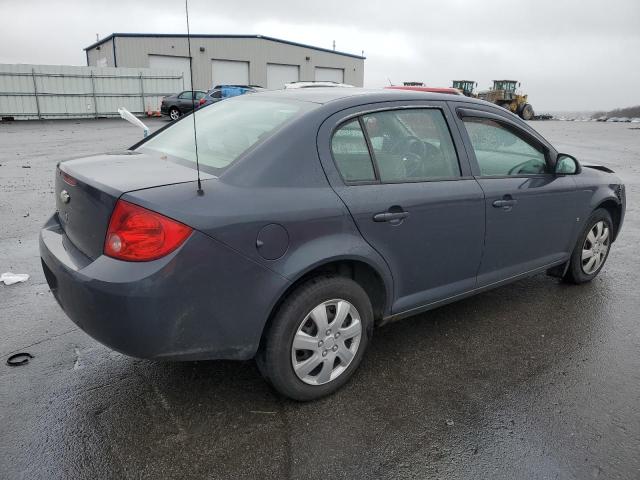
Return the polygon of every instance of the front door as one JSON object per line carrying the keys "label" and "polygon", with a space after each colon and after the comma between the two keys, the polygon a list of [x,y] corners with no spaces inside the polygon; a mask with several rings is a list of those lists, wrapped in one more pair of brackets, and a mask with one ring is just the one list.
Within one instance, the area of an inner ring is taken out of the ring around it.
{"label": "front door", "polygon": [[481,257],[484,233],[484,196],[478,184],[469,174],[469,165],[465,158],[458,159],[456,145],[461,146],[460,137],[449,129],[450,113],[441,102],[397,108],[373,109],[355,109],[333,116],[324,124],[318,137],[321,157],[332,186],[347,206],[365,240],[384,257],[393,275],[395,300],[392,307],[393,314],[403,312],[456,295],[474,288]]}
{"label": "front door", "polygon": [[478,286],[484,286],[565,260],[571,253],[578,223],[577,194],[573,176],[551,174],[550,149],[530,133],[510,121],[491,114],[483,116],[480,112],[470,114],[463,114],[461,122],[466,133],[469,147],[477,163],[472,165],[486,198],[486,233],[484,254],[478,276]]}

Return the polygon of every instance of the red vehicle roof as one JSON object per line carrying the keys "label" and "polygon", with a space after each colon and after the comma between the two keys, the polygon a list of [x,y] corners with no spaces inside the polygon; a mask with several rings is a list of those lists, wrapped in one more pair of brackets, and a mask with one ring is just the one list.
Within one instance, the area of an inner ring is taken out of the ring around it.
{"label": "red vehicle roof", "polygon": [[441,93],[457,95],[462,95],[462,93],[457,89],[449,87],[434,87],[412,86],[389,86],[384,89],[397,89],[402,90],[417,91],[437,93]]}

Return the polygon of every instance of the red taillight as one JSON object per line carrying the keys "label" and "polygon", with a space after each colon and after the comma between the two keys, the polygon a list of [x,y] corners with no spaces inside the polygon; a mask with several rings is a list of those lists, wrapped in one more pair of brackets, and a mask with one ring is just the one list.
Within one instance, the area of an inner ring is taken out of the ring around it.
{"label": "red taillight", "polygon": [[201,98],[199,102],[199,104],[200,106],[204,104],[206,101],[206,99],[205,98]]}
{"label": "red taillight", "polygon": [[68,184],[68,185],[75,186],[77,185],[77,181],[75,178],[60,170],[60,174],[64,182]]}
{"label": "red taillight", "polygon": [[104,254],[117,259],[129,261],[149,261],[163,257],[180,246],[193,231],[190,227],[152,211],[120,199],[116,204],[109,223],[104,246]]}

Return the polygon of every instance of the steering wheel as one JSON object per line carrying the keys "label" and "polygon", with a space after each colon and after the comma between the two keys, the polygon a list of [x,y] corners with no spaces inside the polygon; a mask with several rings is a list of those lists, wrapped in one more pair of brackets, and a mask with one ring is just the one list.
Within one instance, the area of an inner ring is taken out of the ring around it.
{"label": "steering wheel", "polygon": [[426,152],[425,149],[425,144],[418,138],[414,136],[406,136],[396,143],[391,150],[391,154],[392,153],[403,155],[411,153],[419,157],[424,158]]}
{"label": "steering wheel", "polygon": [[513,167],[508,171],[508,175],[521,174],[531,174],[542,173],[539,171],[529,171],[531,172],[524,171],[520,171],[520,168],[521,169],[528,166],[533,167],[535,167],[534,160],[527,160],[527,161],[519,163]]}
{"label": "steering wheel", "polygon": [[426,148],[425,143],[415,136],[408,136],[403,138],[391,148],[391,152],[401,156],[402,158],[402,164],[404,171],[404,176],[409,178],[416,177],[423,177],[425,174],[425,167],[424,163],[426,152]]}

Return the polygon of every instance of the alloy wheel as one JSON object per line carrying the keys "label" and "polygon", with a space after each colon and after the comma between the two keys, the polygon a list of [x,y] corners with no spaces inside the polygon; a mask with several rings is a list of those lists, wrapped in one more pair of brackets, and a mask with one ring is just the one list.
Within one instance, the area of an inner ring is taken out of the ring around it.
{"label": "alloy wheel", "polygon": [[180,115],[179,111],[176,109],[172,109],[170,112],[170,118],[175,121],[175,120],[179,119]]}
{"label": "alloy wheel", "polygon": [[610,244],[610,232],[608,226],[602,219],[594,224],[587,235],[583,245],[581,257],[581,264],[583,272],[588,275],[595,273],[601,266],[606,258]]}
{"label": "alloy wheel", "polygon": [[321,303],[311,310],[302,321],[293,339],[291,350],[291,358],[293,369],[297,377],[305,383],[312,385],[322,385],[334,380],[344,372],[355,357],[359,347],[362,334],[362,324],[360,316],[356,308],[348,301],[341,299],[333,299]]}

